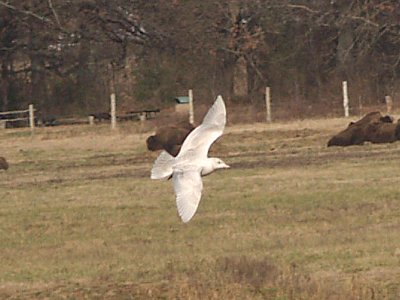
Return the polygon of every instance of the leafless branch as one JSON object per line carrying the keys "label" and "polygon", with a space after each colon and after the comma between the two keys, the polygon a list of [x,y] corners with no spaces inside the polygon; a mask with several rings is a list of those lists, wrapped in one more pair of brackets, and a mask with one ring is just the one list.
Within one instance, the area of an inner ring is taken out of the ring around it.
{"label": "leafless branch", "polygon": [[368,19],[363,17],[355,16],[349,16],[350,19],[362,21],[367,24],[371,25],[375,27],[379,27],[379,24]]}
{"label": "leafless branch", "polygon": [[59,27],[62,28],[60,21],[60,20],[57,13],[54,8],[52,2],[52,0],[48,0],[48,3],[49,7],[52,11],[56,21]]}
{"label": "leafless branch", "polygon": [[267,78],[265,77],[257,66],[253,59],[246,55],[245,57],[247,61],[259,77],[259,78],[263,80],[263,82],[266,82],[267,80]]}
{"label": "leafless branch", "polygon": [[0,1],[0,5],[17,12],[20,13],[33,17],[43,22],[52,24],[53,22],[49,19],[45,17],[39,15],[33,12],[21,9],[18,8],[10,4],[3,1]]}
{"label": "leafless branch", "polygon": [[305,10],[311,13],[319,13],[319,11],[314,10],[304,5],[289,4],[285,5],[290,8],[299,9]]}

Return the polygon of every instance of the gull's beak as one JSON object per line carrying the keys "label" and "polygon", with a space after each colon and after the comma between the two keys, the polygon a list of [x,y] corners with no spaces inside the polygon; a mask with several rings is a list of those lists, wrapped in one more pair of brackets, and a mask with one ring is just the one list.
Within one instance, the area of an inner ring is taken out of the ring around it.
{"label": "gull's beak", "polygon": [[230,169],[229,168],[231,167],[229,165],[225,164],[221,167],[224,168]]}

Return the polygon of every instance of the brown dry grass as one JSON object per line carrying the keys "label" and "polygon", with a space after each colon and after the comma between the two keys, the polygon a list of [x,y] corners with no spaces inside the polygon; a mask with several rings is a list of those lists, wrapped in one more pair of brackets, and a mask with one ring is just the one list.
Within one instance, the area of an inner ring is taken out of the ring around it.
{"label": "brown dry grass", "polygon": [[156,182],[149,180],[149,170],[157,154],[147,152],[144,142],[153,125],[124,124],[114,133],[106,126],[73,126],[38,129],[33,137],[27,130],[7,130],[0,132],[1,145],[0,152],[10,162],[10,170],[0,172],[0,298],[19,299],[142,299],[146,298],[191,299],[400,299],[400,238],[398,234],[400,226],[399,177],[397,163],[400,157],[399,143],[338,148],[325,148],[330,135],[346,126],[349,120],[338,118],[329,120],[319,119],[263,124],[229,126],[224,136],[213,146],[211,153],[225,159],[234,168],[204,178],[205,191],[198,213],[188,225],[181,224],[177,216],[170,182]]}

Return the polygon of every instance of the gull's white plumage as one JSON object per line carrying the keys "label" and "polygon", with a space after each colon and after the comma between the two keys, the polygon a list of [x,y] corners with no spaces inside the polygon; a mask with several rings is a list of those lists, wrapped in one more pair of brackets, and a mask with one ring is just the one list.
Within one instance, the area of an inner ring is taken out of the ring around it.
{"label": "gull's white plumage", "polygon": [[167,179],[172,176],[178,212],[183,222],[187,222],[192,218],[196,211],[200,201],[203,186],[201,177],[221,168],[230,168],[223,161],[217,158],[208,158],[208,152],[210,147],[215,140],[222,135],[226,122],[226,110],[224,102],[221,96],[218,96],[216,100],[204,118],[202,124],[192,131],[185,140],[178,155],[175,158],[164,151],[160,155],[155,162],[151,172],[151,179]]}
{"label": "gull's white plumage", "polygon": [[183,222],[188,222],[192,218],[196,211],[200,201],[203,186],[201,178],[201,174],[200,170],[194,168],[190,168],[186,170],[176,170],[173,175],[173,183],[176,196],[176,201],[178,212]]}
{"label": "gull's white plumage", "polygon": [[221,96],[218,96],[214,104],[209,110],[205,116],[201,125],[194,129],[188,136],[184,142],[180,151],[177,156],[178,158],[182,158],[188,154],[188,152],[194,152],[189,156],[194,156],[204,160],[207,156],[208,152],[211,145],[217,138],[221,136],[225,127],[226,121],[226,110],[224,102]]}

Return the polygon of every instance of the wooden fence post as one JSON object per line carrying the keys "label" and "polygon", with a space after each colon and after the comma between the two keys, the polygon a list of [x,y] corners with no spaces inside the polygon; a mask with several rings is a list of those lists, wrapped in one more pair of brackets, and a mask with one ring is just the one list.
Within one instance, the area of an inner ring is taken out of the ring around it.
{"label": "wooden fence post", "polygon": [[111,106],[111,128],[114,129],[116,128],[116,98],[115,93],[112,93],[110,97],[111,99],[110,108]]}
{"label": "wooden fence post", "polygon": [[33,131],[35,127],[34,116],[34,109],[33,104],[29,104],[29,125],[31,130]]}
{"label": "wooden fence post", "polygon": [[385,101],[387,109],[387,114],[390,114],[392,112],[393,106],[393,100],[391,96],[390,95],[386,95],[388,96],[385,96]]}
{"label": "wooden fence post", "polygon": [[194,115],[193,98],[193,93],[192,89],[189,89],[188,93],[189,99],[189,122],[190,124],[194,124]]}
{"label": "wooden fence post", "polygon": [[266,87],[265,97],[266,105],[266,122],[269,123],[272,121],[271,114],[271,98],[270,87]]}
{"label": "wooden fence post", "polygon": [[349,105],[348,90],[347,81],[343,81],[342,85],[343,87],[343,97],[344,115],[345,117],[349,117]]}

